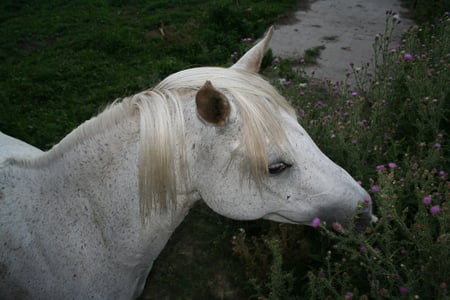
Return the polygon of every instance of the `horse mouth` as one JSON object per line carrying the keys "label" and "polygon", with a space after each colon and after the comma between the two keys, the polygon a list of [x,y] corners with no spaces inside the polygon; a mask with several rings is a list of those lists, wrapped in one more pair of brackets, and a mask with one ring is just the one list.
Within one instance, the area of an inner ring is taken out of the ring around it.
{"label": "horse mouth", "polygon": [[286,215],[279,212],[273,212],[275,213],[271,213],[264,216],[263,219],[265,219],[282,223],[287,223],[299,225],[302,224],[308,224],[308,222],[306,221],[302,221],[296,220],[287,216]]}

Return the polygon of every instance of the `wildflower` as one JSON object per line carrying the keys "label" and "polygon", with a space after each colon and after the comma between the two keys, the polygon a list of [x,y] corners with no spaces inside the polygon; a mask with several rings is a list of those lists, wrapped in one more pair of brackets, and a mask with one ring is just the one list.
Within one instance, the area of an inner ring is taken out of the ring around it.
{"label": "wildflower", "polygon": [[392,162],[391,162],[388,164],[389,168],[393,169],[398,167],[397,166],[396,163]]}
{"label": "wildflower", "polygon": [[300,61],[301,64],[304,64],[305,62],[304,58],[301,58]]}
{"label": "wildflower", "polygon": [[393,16],[393,20],[397,22],[397,24],[400,24],[401,22],[401,20],[398,14],[394,14]]}
{"label": "wildflower", "polygon": [[363,202],[365,203],[363,204],[369,205],[371,203],[371,199],[369,198],[364,198]]}
{"label": "wildflower", "polygon": [[366,253],[367,252],[367,248],[365,246],[361,246],[359,249],[359,252],[362,253]]}
{"label": "wildflower", "polygon": [[351,141],[352,145],[356,145],[357,143],[357,139],[356,141],[355,139]]}
{"label": "wildflower", "polygon": [[402,296],[407,295],[409,291],[408,292],[408,288],[404,287],[399,287],[399,291]]}
{"label": "wildflower", "polygon": [[379,187],[377,185],[373,185],[371,188],[371,192],[373,193],[377,193],[379,191]]}
{"label": "wildflower", "polygon": [[311,225],[312,227],[317,228],[319,225],[320,227],[321,222],[320,218],[317,217],[313,219]]}
{"label": "wildflower", "polygon": [[407,252],[408,251],[402,248],[400,251],[400,254],[405,255]]}
{"label": "wildflower", "polygon": [[303,109],[299,109],[299,114],[300,116],[304,116],[305,114],[305,110]]}
{"label": "wildflower", "polygon": [[436,215],[440,213],[440,206],[438,205],[434,205],[436,206],[432,206],[430,209],[430,212],[432,215]]}
{"label": "wildflower", "polygon": [[437,136],[438,139],[442,139],[443,138],[443,134],[441,133],[440,132]]}
{"label": "wildflower", "polygon": [[355,91],[350,94],[354,97],[355,97],[359,94]]}
{"label": "wildflower", "polygon": [[337,232],[342,232],[343,228],[341,224],[337,222],[335,222],[332,224],[332,228]]}
{"label": "wildflower", "polygon": [[427,205],[431,204],[432,200],[431,196],[427,196],[423,198],[422,202],[426,205]]}
{"label": "wildflower", "polygon": [[404,54],[404,59],[407,61],[409,61],[413,59],[413,56],[411,54],[407,53]]}
{"label": "wildflower", "polygon": [[252,43],[253,41],[254,40],[250,37],[245,38],[241,39],[242,42],[247,43]]}
{"label": "wildflower", "polygon": [[273,63],[278,64],[280,61],[281,60],[277,57],[276,56],[273,60]]}
{"label": "wildflower", "polygon": [[435,143],[434,148],[439,149],[441,148],[441,144],[439,143]]}
{"label": "wildflower", "polygon": [[440,289],[443,290],[447,290],[447,284],[444,282],[442,282],[439,286]]}
{"label": "wildflower", "polygon": [[349,300],[353,298],[353,293],[351,292],[347,292],[344,297],[345,300]]}
{"label": "wildflower", "polygon": [[382,171],[385,171],[385,166],[383,165],[377,165],[375,169],[377,169],[375,170],[380,172]]}

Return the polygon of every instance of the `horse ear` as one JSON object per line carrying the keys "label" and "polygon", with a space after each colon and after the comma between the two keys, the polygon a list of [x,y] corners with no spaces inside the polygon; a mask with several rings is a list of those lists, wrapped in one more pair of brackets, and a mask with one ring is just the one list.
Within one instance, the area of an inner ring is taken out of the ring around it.
{"label": "horse ear", "polygon": [[259,71],[263,57],[268,48],[273,32],[273,26],[271,26],[266,33],[263,39],[260,41],[248,51],[230,68],[232,68],[245,70],[249,72],[256,73]]}
{"label": "horse ear", "polygon": [[228,100],[225,95],[213,87],[209,79],[199,90],[196,95],[196,101],[197,111],[200,117],[205,121],[214,125],[223,126],[226,122],[230,113],[230,104]]}

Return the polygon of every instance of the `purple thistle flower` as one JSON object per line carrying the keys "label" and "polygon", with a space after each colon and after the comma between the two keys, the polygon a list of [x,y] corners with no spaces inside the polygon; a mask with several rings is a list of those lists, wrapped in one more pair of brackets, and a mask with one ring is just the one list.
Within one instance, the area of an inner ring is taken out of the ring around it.
{"label": "purple thistle flower", "polygon": [[399,291],[402,296],[407,295],[409,291],[408,292],[408,288],[404,287],[399,287]]}
{"label": "purple thistle flower", "polygon": [[364,198],[363,202],[365,203],[363,204],[369,205],[371,203],[371,199],[369,198]]}
{"label": "purple thistle flower", "polygon": [[281,60],[277,57],[276,56],[273,60],[273,63],[278,64],[280,61]]}
{"label": "purple thistle flower", "polygon": [[434,148],[439,149],[441,148],[441,144],[440,143],[436,143],[434,146]]}
{"label": "purple thistle flower", "polygon": [[432,215],[436,215],[440,213],[440,206],[438,205],[434,205],[436,206],[432,206],[430,209],[430,212]]}
{"label": "purple thistle flower", "polygon": [[316,227],[320,226],[321,222],[320,218],[317,217],[313,219],[311,223],[311,226],[315,228],[318,228]]}
{"label": "purple thistle flower", "polygon": [[439,286],[440,289],[443,290],[447,290],[447,284],[444,282],[442,282]]}
{"label": "purple thistle flower", "polygon": [[393,169],[398,167],[397,166],[396,163],[392,162],[391,162],[388,164],[389,168]]}
{"label": "purple thistle flower", "polygon": [[361,246],[359,249],[359,252],[362,253],[366,253],[367,252],[367,248],[365,246]]}
{"label": "purple thistle flower", "polygon": [[375,171],[385,171],[386,170],[384,165],[377,165],[375,169],[377,170]]}
{"label": "purple thistle flower", "polygon": [[411,54],[407,53],[404,54],[404,59],[407,61],[409,61],[413,59],[413,56]]}
{"label": "purple thistle flower", "polygon": [[431,196],[427,196],[423,198],[422,202],[426,205],[427,205],[431,204],[432,200]]}
{"label": "purple thistle flower", "polygon": [[377,193],[379,191],[379,187],[377,185],[373,185],[371,188],[371,192],[373,193]]}

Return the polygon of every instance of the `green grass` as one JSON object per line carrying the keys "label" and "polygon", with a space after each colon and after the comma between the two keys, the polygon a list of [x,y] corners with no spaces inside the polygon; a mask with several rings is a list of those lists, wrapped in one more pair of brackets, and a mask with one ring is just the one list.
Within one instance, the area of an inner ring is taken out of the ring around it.
{"label": "green grass", "polygon": [[278,1],[276,6],[269,1],[130,1],[81,0],[77,1],[13,1],[5,0],[0,3],[0,104],[0,130],[15,136],[41,148],[48,148],[83,121],[94,115],[103,107],[117,98],[126,96],[150,87],[171,73],[190,67],[209,65],[225,65],[231,62],[230,55],[235,51],[241,54],[249,45],[241,42],[242,37],[258,38],[276,18],[287,10],[295,8],[295,1]]}

